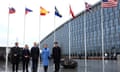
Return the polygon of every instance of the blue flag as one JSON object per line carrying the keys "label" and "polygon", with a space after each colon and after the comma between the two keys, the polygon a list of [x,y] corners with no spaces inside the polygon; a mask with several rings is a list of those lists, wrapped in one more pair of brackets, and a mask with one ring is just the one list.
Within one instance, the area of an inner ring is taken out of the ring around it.
{"label": "blue flag", "polygon": [[61,18],[62,16],[59,12],[57,8],[56,7],[55,5],[55,15]]}

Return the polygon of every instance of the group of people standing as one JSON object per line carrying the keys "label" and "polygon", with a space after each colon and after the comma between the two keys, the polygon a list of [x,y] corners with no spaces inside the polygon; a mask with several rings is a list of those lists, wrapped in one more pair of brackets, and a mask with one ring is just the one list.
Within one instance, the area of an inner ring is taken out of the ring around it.
{"label": "group of people standing", "polygon": [[60,66],[61,53],[61,49],[58,45],[58,42],[54,42],[54,46],[52,50],[52,54],[50,56],[50,51],[47,44],[44,44],[42,51],[42,52],[40,55],[40,50],[36,42],[34,42],[34,46],[30,49],[32,50],[29,50],[29,46],[26,44],[24,48],[23,48],[21,53],[20,48],[20,46],[19,48],[18,42],[16,42],[14,47],[11,48],[10,52],[11,56],[12,70],[14,72],[18,72],[19,65],[20,59],[21,56],[22,58],[22,64],[23,72],[29,72],[28,67],[30,59],[31,59],[32,63],[32,72],[37,72],[38,64],[40,59],[39,59],[41,55],[41,57],[42,60],[41,60],[43,64],[44,72],[47,72],[48,71],[49,59],[52,58],[53,58],[53,59],[55,66],[55,71],[53,72],[59,72]]}

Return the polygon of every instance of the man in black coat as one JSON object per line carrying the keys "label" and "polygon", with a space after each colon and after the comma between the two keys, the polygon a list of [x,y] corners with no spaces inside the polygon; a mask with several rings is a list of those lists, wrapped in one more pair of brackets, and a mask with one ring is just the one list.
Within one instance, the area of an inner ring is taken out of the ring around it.
{"label": "man in black coat", "polygon": [[11,53],[11,57],[12,67],[12,71],[15,72],[15,71],[18,72],[19,63],[20,59],[20,49],[18,45],[18,42],[16,42],[14,47],[12,47],[10,53]]}
{"label": "man in black coat", "polygon": [[38,63],[39,57],[40,52],[36,42],[34,42],[34,46],[31,48],[31,52],[32,62],[32,72],[37,72]]}
{"label": "man in black coat", "polygon": [[58,45],[58,42],[54,42],[54,46],[52,50],[52,57],[54,60],[55,68],[55,72],[59,72],[60,66],[61,53],[61,49]]}
{"label": "man in black coat", "polygon": [[26,69],[26,72],[30,72],[28,70],[28,66],[30,58],[30,52],[28,48],[29,48],[28,45],[25,45],[25,46],[22,52],[22,56],[23,68],[23,72],[25,72]]}

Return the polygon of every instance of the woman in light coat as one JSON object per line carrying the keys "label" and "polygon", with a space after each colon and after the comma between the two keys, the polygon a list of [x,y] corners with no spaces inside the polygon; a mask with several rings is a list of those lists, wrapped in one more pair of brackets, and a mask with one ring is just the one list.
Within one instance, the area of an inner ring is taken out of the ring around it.
{"label": "woman in light coat", "polygon": [[42,61],[44,69],[44,72],[47,72],[48,68],[49,61],[50,55],[50,51],[47,44],[44,44],[44,48],[43,48],[41,56],[42,56]]}

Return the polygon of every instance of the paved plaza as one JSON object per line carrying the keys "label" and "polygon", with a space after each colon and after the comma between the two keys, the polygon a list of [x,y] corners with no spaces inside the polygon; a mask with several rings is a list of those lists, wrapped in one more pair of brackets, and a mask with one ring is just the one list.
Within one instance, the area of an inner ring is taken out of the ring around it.
{"label": "paved plaza", "polygon": [[[112,60],[105,60],[104,64],[104,68],[103,69],[103,65],[101,60],[87,60],[87,67],[85,67],[85,61],[83,60],[76,60],[78,63],[78,67],[74,69],[65,69],[61,66],[60,72],[120,72],[120,61]],[[0,72],[5,72],[5,63],[1,62],[0,68]],[[49,67],[48,72],[53,72],[54,71],[54,67],[53,63],[50,63]],[[39,68],[38,72],[44,72],[43,69],[42,64],[39,64]],[[12,72],[11,69],[11,64],[9,64],[8,67],[8,72]],[[18,72],[22,72],[21,66],[22,68],[21,64]],[[31,63],[29,66],[29,72],[31,72]]]}

